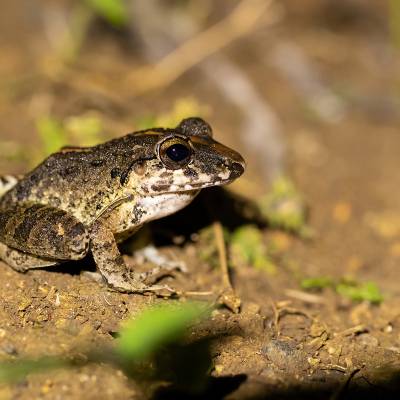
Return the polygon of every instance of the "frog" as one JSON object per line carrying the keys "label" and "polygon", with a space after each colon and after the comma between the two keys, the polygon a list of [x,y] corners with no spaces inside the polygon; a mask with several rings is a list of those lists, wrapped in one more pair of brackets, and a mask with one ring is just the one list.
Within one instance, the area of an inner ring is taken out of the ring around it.
{"label": "frog", "polygon": [[134,132],[91,147],[65,147],[47,157],[43,162],[24,176],[16,178],[10,176],[0,179],[0,221],[0,259],[18,272],[24,272],[36,268],[45,268],[82,259],[91,253],[98,272],[109,288],[125,293],[141,293],[157,291],[166,288],[150,278],[160,271],[157,267],[146,273],[140,273],[126,264],[117,245],[132,235],[148,222],[173,214],[189,204],[202,189],[229,184],[241,176],[245,169],[245,161],[239,153],[215,140],[211,126],[200,117],[190,117],[182,120],[175,128],[153,128]]}

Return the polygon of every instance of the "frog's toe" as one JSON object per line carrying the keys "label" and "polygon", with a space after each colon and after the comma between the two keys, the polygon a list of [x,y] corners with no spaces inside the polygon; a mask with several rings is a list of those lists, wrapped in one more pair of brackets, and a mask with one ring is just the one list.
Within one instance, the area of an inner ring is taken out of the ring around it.
{"label": "frog's toe", "polygon": [[112,287],[112,289],[125,293],[134,293],[138,294],[153,293],[160,296],[167,297],[178,295],[178,291],[171,287],[167,285],[155,284],[149,284],[143,280],[141,276],[134,274],[131,279],[124,282],[117,286]]}
{"label": "frog's toe", "polygon": [[155,284],[157,285],[153,285],[147,286],[143,293],[147,292],[151,292],[154,293],[159,296],[166,297],[178,296],[180,292],[173,288],[168,285],[161,285]]}

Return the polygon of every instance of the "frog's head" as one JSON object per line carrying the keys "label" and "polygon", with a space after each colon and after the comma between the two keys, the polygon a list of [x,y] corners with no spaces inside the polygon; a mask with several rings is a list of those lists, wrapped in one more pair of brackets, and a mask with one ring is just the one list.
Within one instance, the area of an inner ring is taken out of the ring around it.
{"label": "frog's head", "polygon": [[221,144],[213,139],[211,127],[200,118],[189,118],[184,120],[174,129],[154,129],[136,133],[134,137],[143,152],[137,163],[135,161],[127,185],[135,192],[136,213],[137,223],[142,223],[168,215],[186,206],[203,188],[228,184],[243,174],[245,167],[245,162],[239,153]]}
{"label": "frog's head", "polygon": [[212,132],[210,126],[200,118],[189,118],[184,120],[174,129],[152,129],[134,134],[134,139],[143,152],[138,162],[134,163],[127,185],[135,194],[136,223],[141,223],[163,217],[181,209],[191,202],[201,189],[212,186],[224,185],[230,183],[244,173],[245,162],[239,153],[219,143],[212,138]]}
{"label": "frog's head", "polygon": [[174,129],[167,130],[159,129],[153,129],[142,134],[152,136],[152,155],[143,164],[142,174],[135,191],[148,196],[184,193],[193,195],[203,188],[228,184],[243,174],[245,167],[245,162],[239,153],[221,144],[213,139],[211,127],[203,120],[199,118],[189,118],[184,120]]}

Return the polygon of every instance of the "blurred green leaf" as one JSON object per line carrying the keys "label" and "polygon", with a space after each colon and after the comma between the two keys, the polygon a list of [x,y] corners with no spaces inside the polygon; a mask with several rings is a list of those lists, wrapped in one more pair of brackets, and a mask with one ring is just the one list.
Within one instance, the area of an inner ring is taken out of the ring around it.
{"label": "blurred green leaf", "polygon": [[[124,370],[129,377],[141,377],[149,379],[170,379],[178,383],[182,378],[187,379],[182,386],[189,386],[195,388],[203,382],[211,362],[208,339],[199,340],[188,343],[181,342],[190,325],[200,318],[208,314],[209,306],[204,303],[189,302],[184,304],[180,303],[175,305],[167,304],[146,309],[134,319],[127,322],[121,330],[120,336],[117,340],[116,348],[105,345],[101,348],[81,350],[79,359],[55,357],[40,357],[36,359],[22,359],[0,363],[0,382],[9,382],[21,380],[31,373],[37,373],[59,368],[83,366],[88,363],[111,363]],[[192,360],[196,360],[196,365],[191,365]]]}
{"label": "blurred green leaf", "polygon": [[399,47],[400,49],[400,4],[399,0],[389,0],[389,4],[388,2],[389,8],[389,15],[390,29],[392,40],[395,46]]}
{"label": "blurred green leaf", "polygon": [[[199,231],[199,251],[198,255],[201,260],[208,264],[213,268],[219,268],[218,248],[217,247],[214,227],[211,225],[204,228]],[[223,234],[225,243],[228,243],[230,240],[230,233],[226,227],[223,227]]]}
{"label": "blurred green leaf", "polygon": [[209,108],[203,104],[202,104],[196,99],[192,97],[184,97],[178,99],[175,101],[171,110],[157,115],[150,115],[140,118],[135,124],[136,128],[140,130],[143,129],[147,129],[156,127],[175,128],[181,121],[183,119],[194,116],[205,117],[209,114]]}
{"label": "blurred green leaf", "polygon": [[50,116],[41,116],[36,121],[36,127],[40,137],[42,144],[44,155],[48,155],[59,150],[59,149],[67,144],[67,134],[61,122],[55,118]]}
{"label": "blurred green leaf", "polygon": [[271,190],[268,194],[260,199],[258,203],[261,213],[268,221],[273,228],[278,228],[293,232],[306,237],[311,234],[310,228],[306,224],[306,216],[307,212],[305,203],[302,197],[291,180],[285,177],[280,177],[273,182]]}
{"label": "blurred green leaf", "polygon": [[315,277],[303,279],[301,282],[301,287],[306,290],[321,289],[328,287],[332,288],[340,295],[350,299],[353,301],[368,301],[374,304],[378,304],[382,302],[384,298],[376,284],[371,282],[360,283],[352,279],[347,278],[343,278],[338,281],[330,277],[323,276],[321,277]]}
{"label": "blurred green leaf", "polygon": [[161,114],[157,116],[157,122],[158,126],[164,127],[168,127],[172,128],[177,126],[183,119],[194,116],[205,117],[209,114],[209,108],[203,104],[199,102],[196,98],[192,97],[184,97],[176,100],[171,111]]}
{"label": "blurred green leaf", "polygon": [[94,115],[88,115],[84,114],[82,115],[72,116],[66,119],[64,123],[65,129],[71,137],[73,142],[77,143],[81,146],[92,146],[98,144],[104,140],[101,134],[103,130],[103,126],[102,121],[98,116]]}
{"label": "blurred green leaf", "polygon": [[67,145],[88,146],[96,145],[104,140],[102,135],[103,125],[101,118],[97,115],[85,114],[80,115],[71,116],[62,121],[52,116],[47,115],[36,118],[36,126],[41,143],[40,147],[34,155],[30,155],[30,159],[34,165],[41,161],[44,157],[58,151],[63,147]]}
{"label": "blurred green leaf", "polygon": [[127,23],[129,18],[128,11],[125,0],[85,0],[89,7],[98,15],[106,19],[108,22],[114,26],[119,27],[123,26]]}
{"label": "blurred green leaf", "polygon": [[337,293],[354,301],[368,301],[374,304],[380,304],[384,298],[376,284],[372,282],[366,282],[362,284],[358,284],[354,282],[347,282],[345,281],[338,284],[336,288]]}
{"label": "blurred green leaf", "polygon": [[155,115],[149,115],[138,118],[135,122],[135,130],[144,130],[152,128],[157,126],[157,119]]}
{"label": "blurred green leaf", "polygon": [[66,361],[59,358],[48,357],[46,358],[42,358],[35,360],[29,360],[29,359],[5,362],[0,364],[0,382],[11,382],[18,381],[24,378],[31,373],[37,373],[58,368],[65,367],[71,365]]}
{"label": "blurred green leaf", "polygon": [[276,266],[270,259],[267,248],[263,238],[262,232],[255,225],[245,225],[235,230],[231,237],[231,250],[233,259],[237,259],[238,262],[243,262],[251,265],[258,269],[262,269],[270,273],[276,273]]}
{"label": "blurred green leaf", "polygon": [[332,287],[334,286],[334,282],[332,278],[327,276],[323,276],[321,277],[317,277],[302,279],[301,284],[302,289],[308,290],[317,289],[322,289],[328,287]]}
{"label": "blurred green leaf", "polygon": [[208,307],[203,304],[190,302],[178,306],[164,305],[151,308],[145,311],[134,319],[127,322],[123,327],[120,333],[116,350],[121,357],[127,359],[131,359],[139,361],[149,356],[157,351],[162,346],[181,339],[190,325],[194,323],[197,319],[206,313]]}

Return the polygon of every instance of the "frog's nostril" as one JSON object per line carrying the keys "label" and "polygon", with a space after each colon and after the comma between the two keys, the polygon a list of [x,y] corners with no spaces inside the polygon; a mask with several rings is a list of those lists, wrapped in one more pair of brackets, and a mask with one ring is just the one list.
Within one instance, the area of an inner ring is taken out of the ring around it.
{"label": "frog's nostril", "polygon": [[242,163],[237,162],[233,162],[230,168],[231,169],[230,178],[231,179],[235,179],[242,175],[244,171],[244,162]]}

